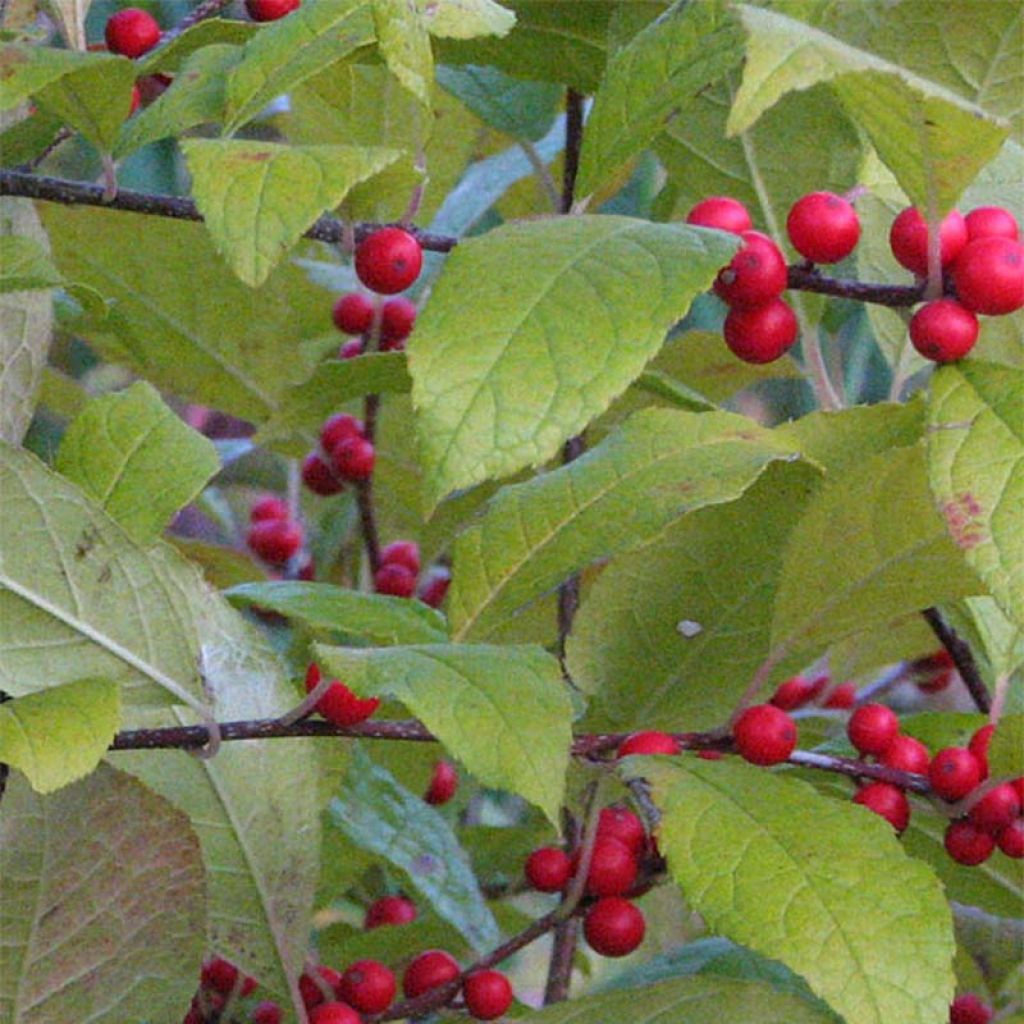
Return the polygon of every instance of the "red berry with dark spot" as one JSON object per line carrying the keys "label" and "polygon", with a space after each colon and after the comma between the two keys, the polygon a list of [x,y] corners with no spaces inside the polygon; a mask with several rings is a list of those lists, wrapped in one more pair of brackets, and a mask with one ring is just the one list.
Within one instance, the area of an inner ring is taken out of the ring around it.
{"label": "red berry with dark spot", "polygon": [[949,1024],[989,1024],[993,1016],[993,1009],[973,993],[966,993],[955,998],[950,1007]]}
{"label": "red berry with dark spot", "polygon": [[504,974],[493,970],[482,970],[471,973],[463,983],[463,995],[467,1010],[472,1017],[479,1020],[494,1020],[504,1015],[512,1003],[513,993],[511,985]]}
{"label": "red berry with dark spot", "polygon": [[686,222],[693,225],[707,227],[740,234],[752,228],[752,223],[749,213],[744,205],[737,200],[730,197],[710,197],[697,203],[689,212],[686,218]]}
{"label": "red berry with dark spot", "polygon": [[1024,307],[1024,247],[1018,242],[998,236],[971,241],[958,256],[952,268],[953,283],[959,300],[969,311],[990,315],[1004,315]]}
{"label": "red berry with dark spot", "polygon": [[551,893],[563,891],[572,876],[572,860],[565,851],[556,847],[543,847],[535,850],[528,856],[523,873],[531,886],[539,892]]}
{"label": "red berry with dark spot", "polygon": [[595,952],[607,957],[622,957],[632,952],[642,943],[645,933],[645,920],[643,914],[634,904],[620,897],[607,897],[597,901],[587,912],[584,921],[584,934],[588,943]]}
{"label": "red berry with dark spot", "polygon": [[311,452],[304,458],[301,469],[301,476],[304,484],[313,493],[324,497],[336,495],[344,489],[344,483],[336,475],[332,467],[316,452]]}
{"label": "red berry with dark spot", "polygon": [[384,351],[404,348],[404,343],[411,333],[415,324],[417,313],[417,306],[406,297],[398,297],[387,300],[383,305],[380,333],[381,347]]}
{"label": "red berry with dark spot", "polygon": [[801,676],[796,676],[782,683],[776,690],[770,701],[772,705],[785,711],[797,709],[808,702],[813,697],[813,689],[810,682]]}
{"label": "red berry with dark spot", "polygon": [[270,1001],[265,1001],[258,1004],[253,1010],[250,1017],[252,1024],[282,1024],[283,1020],[283,1012],[281,1008],[277,1003]]}
{"label": "red berry with dark spot", "polygon": [[778,297],[787,286],[787,268],[784,256],[776,244],[767,236],[757,231],[745,231],[741,236],[743,244],[728,266],[719,271],[714,286],[715,293],[732,307],[747,308],[761,306]]}
{"label": "red berry with dark spot", "polygon": [[751,308],[733,308],[727,316],[723,326],[723,334],[727,347],[740,359],[751,364],[765,364],[777,360],[789,350],[797,340],[798,323],[792,308],[781,299],[774,299],[764,305]]}
{"label": "red berry with dark spot", "polygon": [[935,362],[942,363],[957,361],[969,353],[976,343],[979,333],[979,324],[974,314],[954,299],[939,299],[923,305],[914,315],[909,326],[910,338],[915,349],[924,357]]}
{"label": "red berry with dark spot", "polygon": [[459,780],[456,768],[449,762],[445,760],[440,760],[435,763],[430,784],[424,797],[426,803],[436,806],[443,805],[453,798],[458,788]]}
{"label": "red berry with dark spot", "polygon": [[640,731],[630,735],[618,747],[617,756],[622,757],[634,755],[675,755],[681,753],[681,747],[675,738],[663,732],[655,731]]}
{"label": "red berry with dark spot", "polygon": [[421,559],[419,547],[415,542],[406,540],[399,540],[386,545],[380,552],[380,560],[382,564],[397,564],[405,567],[415,574],[419,573],[421,566]]}
{"label": "red berry with dark spot", "polygon": [[598,837],[613,838],[623,843],[637,856],[642,852],[646,843],[646,831],[639,817],[627,808],[619,806],[611,806],[602,809],[599,816]]}
{"label": "red berry with dark spot", "polygon": [[[340,727],[347,727],[365,721],[375,713],[380,704],[380,697],[360,698],[340,681],[334,681],[319,700],[316,707],[317,712],[328,721]],[[305,688],[307,693],[312,692],[320,682],[322,677],[319,667],[312,662],[308,667],[305,679]]]}
{"label": "red berry with dark spot", "polygon": [[276,496],[268,495],[257,500],[250,509],[250,522],[254,523],[269,520],[288,520],[290,515],[287,503]]}
{"label": "red berry with dark spot", "polygon": [[298,985],[300,994],[306,1009],[310,1010],[334,999],[341,980],[341,974],[328,966],[319,965],[313,968],[312,973],[308,970],[300,976]]}
{"label": "red berry with dark spot", "polygon": [[379,1013],[388,1009],[395,997],[397,986],[394,974],[383,964],[376,960],[369,959],[357,961],[349,966],[343,974],[338,990],[339,997],[356,1009],[365,1013]]}
{"label": "red berry with dark spot", "polygon": [[1007,209],[997,206],[987,206],[973,209],[965,215],[965,221],[969,241],[986,237],[1003,237],[1015,241],[1019,239],[1019,225],[1013,214]]}
{"label": "red berry with dark spot", "polygon": [[610,838],[597,838],[594,844],[587,876],[587,887],[589,892],[598,896],[620,896],[630,891],[636,881],[637,871],[637,860],[632,850],[618,839]]}
{"label": "red berry with dark spot", "polygon": [[832,709],[848,709],[853,707],[856,701],[857,692],[855,684],[851,682],[846,682],[834,688],[826,699],[823,706]]}
{"label": "red berry with dark spot", "polygon": [[404,565],[397,563],[383,563],[374,574],[374,589],[376,593],[386,595],[404,598],[412,597],[416,589],[416,574],[411,571]]}
{"label": "red berry with dark spot", "polygon": [[322,426],[319,434],[320,444],[324,452],[331,452],[335,446],[343,440],[354,438],[362,438],[364,433],[364,425],[362,421],[347,413],[339,413],[328,418]]}
{"label": "red berry with dark spot", "polygon": [[975,789],[982,780],[981,768],[977,759],[968,748],[950,747],[937,752],[928,769],[928,778],[934,792],[943,799],[951,802],[959,800]]}
{"label": "red berry with dark spot", "polygon": [[252,19],[259,22],[267,22],[277,20],[297,9],[301,4],[301,0],[244,0],[247,12]]}
{"label": "red berry with dark spot", "polygon": [[991,835],[977,828],[968,820],[959,820],[951,823],[947,828],[944,838],[945,849],[952,859],[966,866],[975,866],[987,860],[995,848],[995,840]]}
{"label": "red berry with dark spot", "polygon": [[226,996],[233,993],[240,977],[242,978],[238,995],[248,996],[256,987],[256,979],[246,976],[242,976],[237,966],[223,957],[215,956],[204,964],[201,973],[201,982],[203,987]]}
{"label": "red berry with dark spot", "polygon": [[899,719],[893,711],[884,705],[876,703],[869,703],[858,708],[851,717],[847,725],[847,733],[851,743],[861,754],[881,756],[899,733]]}
{"label": "red berry with dark spot", "polygon": [[905,794],[896,786],[883,782],[874,782],[862,787],[853,798],[855,802],[867,808],[887,820],[897,832],[903,832],[909,823],[910,815],[910,806]]}
{"label": "red berry with dark spot", "polygon": [[417,917],[417,909],[414,902],[402,896],[384,896],[368,906],[364,921],[364,929],[369,930],[383,926],[398,926],[413,922]]}
{"label": "red berry with dark spot", "polygon": [[427,574],[420,586],[419,599],[429,606],[438,609],[444,601],[451,583],[451,573],[445,566],[434,566]]}
{"label": "red berry with dark spot", "polygon": [[419,243],[413,235],[399,227],[385,227],[375,231],[358,244],[355,254],[355,267],[357,275],[364,286],[377,293],[391,295],[405,290],[417,279],[422,267],[422,250]]}
{"label": "red berry with dark spot", "polygon": [[421,953],[411,961],[404,972],[402,986],[405,997],[412,999],[458,978],[461,972],[457,961],[448,953],[442,950],[433,949]]}
{"label": "red berry with dark spot", "polygon": [[[969,740],[968,748],[977,760],[981,771],[981,780],[984,781],[989,776],[988,752],[992,736],[996,727],[992,724],[986,724],[978,729]],[[1021,795],[1022,801],[1024,803],[1024,794]]]}
{"label": "red berry with dark spot", "polygon": [[1005,855],[1015,859],[1024,859],[1024,819],[1019,818],[1002,829],[996,838],[998,847]]}
{"label": "red berry with dark spot", "polygon": [[362,338],[353,338],[340,346],[338,352],[338,358],[345,360],[355,358],[363,354],[364,348]]}
{"label": "red berry with dark spot", "polygon": [[333,308],[332,317],[335,326],[344,333],[352,335],[361,335],[370,331],[373,322],[374,308],[373,302],[366,296],[357,292],[351,292],[343,295],[337,300]]}
{"label": "red berry with dark spot", "polygon": [[329,1002],[320,1005],[313,1009],[309,1015],[309,1024],[363,1024],[361,1016],[355,1010],[343,1003],[337,1002]]}
{"label": "red berry with dark spot", "polygon": [[303,532],[301,526],[291,521],[277,520],[263,520],[252,525],[247,534],[246,541],[249,548],[264,561],[275,566],[285,565],[300,549],[303,542]]}
{"label": "red berry with dark spot", "polygon": [[737,750],[744,759],[751,763],[766,766],[786,761],[796,747],[797,731],[794,722],[786,712],[769,704],[750,706],[742,712],[734,723],[732,731]]}
{"label": "red berry with dark spot", "polygon": [[787,230],[791,243],[800,254],[812,262],[828,264],[840,261],[852,252],[860,238],[861,228],[857,213],[849,201],[831,192],[823,191],[805,195],[792,206],[787,219]]}
{"label": "red berry with dark spot", "polygon": [[[890,246],[894,256],[902,266],[920,276],[926,276],[928,271],[927,254],[929,232],[927,222],[915,207],[907,207],[895,219],[890,230]],[[944,268],[955,260],[967,242],[967,229],[963,216],[956,210],[952,210],[942,221],[940,227],[940,243],[941,263]]]}
{"label": "red berry with dark spot", "polygon": [[372,442],[362,437],[350,437],[342,440],[331,449],[331,461],[336,472],[346,480],[359,481],[369,479],[372,474],[375,463],[375,448]]}
{"label": "red berry with dark spot", "polygon": [[147,12],[138,8],[129,7],[115,13],[107,22],[105,28],[105,38],[109,51],[134,59],[141,56],[157,45],[161,37],[161,29],[156,20]]}
{"label": "red berry with dark spot", "polygon": [[979,799],[971,807],[968,813],[968,820],[978,828],[995,836],[1014,821],[1021,812],[1021,803],[1015,788],[1010,783],[1003,783],[996,786]]}
{"label": "red berry with dark spot", "polygon": [[902,735],[897,735],[886,749],[880,760],[883,765],[901,771],[918,774],[927,774],[931,759],[928,748],[920,741],[910,736]]}

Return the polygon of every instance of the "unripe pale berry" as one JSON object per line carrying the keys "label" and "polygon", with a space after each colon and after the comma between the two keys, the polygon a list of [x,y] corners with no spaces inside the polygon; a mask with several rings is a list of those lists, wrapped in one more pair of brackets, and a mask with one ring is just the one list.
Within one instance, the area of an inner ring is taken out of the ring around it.
{"label": "unripe pale berry", "polygon": [[297,9],[301,4],[301,0],[245,0],[245,4],[248,15],[254,20],[260,22],[267,22],[277,20]]}
{"label": "unripe pale berry", "polygon": [[309,1015],[309,1024],[362,1024],[362,1019],[358,1013],[348,1005],[338,1002],[330,1002],[321,1004],[312,1010]]}
{"label": "unripe pale berry", "polygon": [[927,303],[915,313],[910,323],[909,332],[913,346],[923,357],[939,363],[953,362],[966,356],[976,343],[979,333],[979,325],[976,316],[956,300],[944,298]]}
{"label": "unripe pale berry", "polygon": [[394,562],[384,562],[374,574],[374,591],[379,594],[405,598],[413,597],[416,587],[416,575],[407,566]]}
{"label": "unripe pale berry", "polygon": [[404,972],[402,985],[404,994],[409,999],[415,998],[429,991],[456,979],[461,972],[457,961],[448,953],[442,950],[433,949],[421,953],[411,961]]}
{"label": "unripe pale berry", "polygon": [[1018,818],[1002,829],[997,837],[997,846],[1005,855],[1014,859],[1024,859],[1024,819]]}
{"label": "unripe pale berry", "polygon": [[161,37],[161,27],[150,14],[142,9],[129,7],[115,13],[107,22],[105,28],[105,39],[110,52],[135,59],[141,56],[157,45]]}
{"label": "unripe pale berry", "polygon": [[430,784],[424,797],[426,803],[436,806],[442,805],[450,801],[454,796],[458,788],[459,778],[456,768],[449,762],[445,760],[440,760],[435,763]]}
{"label": "unripe pale berry", "polygon": [[633,952],[643,941],[646,926],[643,914],[634,904],[620,897],[607,897],[597,901],[587,912],[584,919],[584,934],[588,943],[595,952],[607,957],[621,957]]}
{"label": "unripe pale berry", "polygon": [[[929,232],[927,222],[915,207],[907,207],[895,219],[890,230],[890,246],[894,256],[902,266],[920,276],[926,276],[928,271],[927,253]],[[940,259],[943,267],[949,265],[959,254],[967,242],[967,229],[963,216],[956,210],[952,210],[942,221],[940,227]]]}
{"label": "unripe pale berry", "polygon": [[599,816],[598,836],[616,839],[626,845],[638,857],[643,851],[647,838],[645,829],[639,817],[627,808],[619,806],[610,806],[602,809]]}
{"label": "unripe pale berry", "polygon": [[379,1013],[388,1009],[394,999],[397,989],[396,977],[384,964],[372,959],[357,961],[350,965],[343,974],[338,990],[339,997],[356,1009],[365,1013]]}
{"label": "unripe pale berry", "polygon": [[322,426],[319,435],[320,443],[324,452],[331,452],[335,446],[343,440],[363,437],[364,425],[362,421],[347,413],[338,413],[328,418]]}
{"label": "unripe pale berry", "polygon": [[928,748],[920,741],[913,737],[904,735],[897,735],[886,749],[880,759],[881,763],[888,767],[905,772],[919,774],[927,774],[931,759]]}
{"label": "unripe pale berry", "polygon": [[[380,697],[360,698],[341,682],[335,680],[317,702],[316,710],[323,718],[340,727],[348,727],[365,721],[375,713],[380,704]],[[305,678],[305,688],[307,693],[312,692],[320,682],[322,677],[319,667],[314,663],[310,663]]]}
{"label": "unripe pale berry", "polygon": [[1019,226],[1017,220],[1011,212],[1003,207],[995,206],[987,206],[973,209],[965,215],[965,221],[969,241],[985,237],[1003,237],[1015,241],[1019,240]]}
{"label": "unripe pale berry", "polygon": [[311,452],[304,458],[301,468],[301,477],[306,487],[315,494],[326,497],[336,495],[344,489],[344,483],[336,475],[332,467],[316,452]]}
{"label": "unripe pale berry", "polygon": [[248,546],[259,558],[272,565],[283,565],[299,551],[303,542],[303,532],[301,526],[291,521],[277,520],[265,520],[253,524],[247,533],[246,540]]}
{"label": "unripe pale berry", "polygon": [[780,299],[774,299],[764,305],[752,308],[733,308],[726,317],[723,328],[724,339],[732,352],[743,361],[754,364],[765,364],[775,361],[791,348],[797,339],[798,323],[794,313],[787,303]]}
{"label": "unripe pale berry", "polygon": [[995,787],[975,802],[968,812],[968,820],[978,828],[995,836],[1014,821],[1021,812],[1021,803],[1014,787],[1007,782]]}
{"label": "unripe pale berry", "polygon": [[380,560],[382,564],[396,564],[404,566],[415,574],[419,573],[421,566],[421,559],[419,547],[415,542],[407,540],[399,540],[386,545],[380,552]]}
{"label": "unripe pale berry", "polygon": [[633,886],[636,880],[637,872],[636,856],[628,846],[615,838],[597,838],[593,846],[587,878],[587,887],[590,893],[599,896],[618,896],[626,894]]}
{"label": "unripe pale berry", "polygon": [[882,704],[870,703],[862,706],[853,713],[847,725],[847,734],[852,744],[861,754],[881,756],[899,733],[899,719],[891,709]]}
{"label": "unripe pale berry", "polygon": [[551,893],[563,891],[572,876],[572,861],[566,852],[556,847],[543,847],[535,850],[528,856],[523,873],[531,886],[539,892]]}
{"label": "unripe pale berry", "polygon": [[862,787],[853,798],[854,802],[866,807],[889,822],[897,832],[903,832],[909,823],[910,815],[910,806],[905,794],[896,786],[883,782],[874,782]]}
{"label": "unripe pale berry", "polygon": [[381,348],[385,351],[401,349],[412,331],[417,317],[417,306],[407,298],[399,296],[388,300],[383,304],[380,331]]}
{"label": "unripe pale berry", "polygon": [[350,437],[342,440],[331,449],[331,461],[336,472],[346,480],[359,481],[368,479],[372,474],[375,463],[375,448],[372,442],[362,437]]}
{"label": "unripe pale berry", "polygon": [[778,297],[787,286],[787,267],[781,251],[771,238],[759,232],[746,230],[741,236],[744,243],[728,265],[720,271],[714,284],[715,293],[732,307],[754,307],[763,305]]}
{"label": "unripe pale berry", "polygon": [[504,1015],[512,1003],[513,995],[512,987],[505,975],[495,970],[480,970],[469,975],[463,983],[463,995],[467,1010],[472,1017],[479,1020],[494,1020]]}
{"label": "unripe pale berry", "polygon": [[752,228],[752,223],[749,213],[744,205],[737,200],[730,197],[710,197],[697,203],[687,214],[686,222],[693,225],[707,227],[740,234]]}
{"label": "unripe pale berry", "polygon": [[343,295],[337,300],[333,308],[332,317],[335,326],[344,333],[352,335],[362,335],[370,330],[373,322],[374,308],[373,302],[366,296],[357,292],[351,292]]}
{"label": "unripe pale berry", "polygon": [[744,759],[751,763],[766,766],[786,761],[796,747],[797,731],[794,722],[786,712],[769,704],[763,704],[746,708],[735,721],[732,731],[737,750]]}
{"label": "unripe pale berry", "polygon": [[377,900],[368,907],[364,920],[364,930],[370,930],[383,926],[397,926],[407,924],[416,920],[418,912],[414,902],[402,896],[386,896]]}
{"label": "unripe pale berry", "polygon": [[993,1009],[973,993],[965,993],[955,998],[950,1007],[949,1024],[989,1024],[993,1016]]}
{"label": "unripe pale berry", "polygon": [[675,738],[665,733],[657,731],[640,731],[630,735],[621,743],[617,751],[617,757],[623,757],[633,755],[653,755],[657,754],[674,755],[681,753],[681,748]]}
{"label": "unripe pale berry", "polygon": [[357,275],[364,286],[377,293],[390,295],[403,291],[416,280],[422,267],[422,250],[416,238],[403,229],[396,227],[385,227],[375,231],[358,244],[355,253],[355,267]]}
{"label": "unripe pale berry", "polygon": [[974,790],[982,780],[981,768],[976,757],[966,748],[950,747],[939,751],[932,760],[928,772],[929,781],[935,793],[943,799],[951,802],[961,799]]}
{"label": "unripe pale berry", "polygon": [[790,210],[787,220],[787,230],[791,243],[800,254],[812,262],[828,264],[840,261],[851,253],[859,240],[861,231],[859,219],[853,206],[849,201],[833,193],[822,191],[806,195],[797,201]]}
{"label": "unripe pale berry", "polygon": [[1024,247],[1019,242],[999,237],[987,237],[970,242],[958,256],[952,267],[953,284],[961,304],[973,312],[991,315],[1004,315],[1024,307]]}
{"label": "unripe pale berry", "polygon": [[341,974],[334,969],[323,965],[317,965],[310,970],[304,971],[300,977],[298,987],[305,1009],[310,1010],[334,999],[341,980]]}
{"label": "unripe pale berry", "polygon": [[267,495],[254,502],[250,509],[250,523],[271,520],[289,520],[290,514],[287,503],[277,496]]}
{"label": "unripe pale berry", "polygon": [[995,840],[991,835],[977,828],[967,820],[953,821],[947,828],[944,837],[944,845],[947,852],[953,860],[966,866],[975,866],[987,860],[995,848]]}

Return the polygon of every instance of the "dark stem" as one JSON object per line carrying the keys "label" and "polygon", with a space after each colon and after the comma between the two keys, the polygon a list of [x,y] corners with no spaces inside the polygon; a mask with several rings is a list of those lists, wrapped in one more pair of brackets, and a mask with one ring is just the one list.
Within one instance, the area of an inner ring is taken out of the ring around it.
{"label": "dark stem", "polygon": [[547,980],[545,985],[544,1004],[548,1005],[567,1000],[569,993],[574,957],[579,938],[579,920],[575,915],[561,922],[555,929],[551,953],[549,959]]}
{"label": "dark stem", "polygon": [[808,291],[896,308],[911,306],[923,301],[924,283],[904,286],[898,285],[880,285],[825,277],[815,268],[799,264],[788,267],[788,287],[795,290]]}
{"label": "dark stem", "polygon": [[[362,534],[371,572],[376,573],[380,566],[380,540],[376,520],[373,493],[373,479],[372,475],[366,479],[358,482],[356,495]],[[380,395],[368,395],[364,402],[364,435],[371,443],[375,443],[375,432],[377,415],[380,403]]]}
{"label": "dark stem", "polygon": [[921,612],[924,618],[938,639],[951,656],[960,675],[978,710],[986,715],[992,710],[991,697],[981,676],[970,647],[945,620],[936,607],[930,607]]}
{"label": "dark stem", "polygon": [[5,763],[0,763],[0,800],[1,802],[5,793],[10,770],[9,765]]}

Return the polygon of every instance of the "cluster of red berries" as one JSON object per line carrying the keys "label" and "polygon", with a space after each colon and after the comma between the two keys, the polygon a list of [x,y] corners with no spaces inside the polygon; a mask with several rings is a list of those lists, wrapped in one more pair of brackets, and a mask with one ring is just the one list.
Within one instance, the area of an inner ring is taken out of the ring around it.
{"label": "cluster of red berries", "polygon": [[[301,524],[292,518],[287,503],[275,496],[268,495],[255,502],[250,510],[250,526],[246,535],[246,544],[261,560],[278,569],[284,568],[300,555],[304,541],[304,532]],[[296,576],[301,579],[313,579],[313,562],[307,557],[296,568]]]}
{"label": "cluster of red berries", "polygon": [[[366,348],[367,338],[372,336],[374,331],[375,306],[372,300],[361,292],[350,292],[341,296],[333,307],[332,318],[335,325],[339,330],[354,337],[339,348],[338,355],[340,359],[350,359],[362,354]],[[382,302],[380,309],[380,320],[377,331],[381,351],[402,351],[415,325],[418,308],[412,301],[402,296],[397,296]]]}
{"label": "cluster of red berries", "polygon": [[830,677],[826,672],[810,678],[798,675],[783,682],[776,690],[769,703],[782,710],[789,711],[818,704],[825,709],[844,710],[853,707],[857,693],[855,683],[847,682],[829,688]]}
{"label": "cluster of red berries", "polygon": [[375,466],[376,456],[374,444],[366,437],[363,421],[345,413],[338,413],[328,418],[323,424],[319,433],[319,448],[305,456],[301,470],[302,479],[308,489],[320,496],[332,496],[342,492],[346,482],[361,482],[369,479]]}
{"label": "cluster of red berries", "polygon": [[399,597],[411,597],[415,594],[421,601],[431,607],[440,607],[446,596],[451,580],[451,573],[445,566],[436,565],[420,579],[421,562],[418,544],[407,540],[399,540],[387,545],[380,551],[378,568],[374,575],[374,589],[376,593]]}

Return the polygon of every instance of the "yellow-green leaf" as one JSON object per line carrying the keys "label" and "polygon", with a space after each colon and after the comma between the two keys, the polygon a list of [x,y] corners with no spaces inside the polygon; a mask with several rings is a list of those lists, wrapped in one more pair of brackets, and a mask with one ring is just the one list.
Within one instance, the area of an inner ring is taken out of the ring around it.
{"label": "yellow-green leaf", "polygon": [[409,91],[425,105],[429,104],[434,74],[433,56],[428,32],[415,0],[373,0],[373,13],[379,48],[388,68]]}

